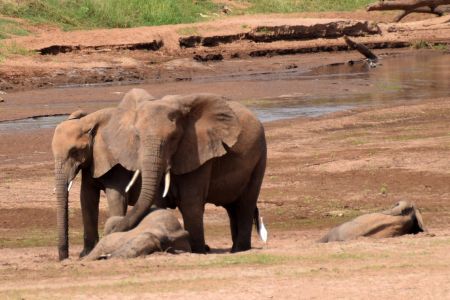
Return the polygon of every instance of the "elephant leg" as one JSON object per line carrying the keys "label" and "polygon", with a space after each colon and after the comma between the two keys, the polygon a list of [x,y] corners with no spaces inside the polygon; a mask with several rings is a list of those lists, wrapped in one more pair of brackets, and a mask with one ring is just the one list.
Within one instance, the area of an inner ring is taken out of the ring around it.
{"label": "elephant leg", "polygon": [[237,235],[237,219],[236,215],[237,207],[236,203],[232,203],[227,205],[226,204],[225,208],[227,211],[229,217],[230,223],[230,227],[233,245],[233,247],[236,243]]}
{"label": "elephant leg", "polygon": [[82,212],[82,216],[84,229],[84,248],[80,254],[80,258],[86,255],[94,248],[97,243],[99,238],[98,231],[99,202],[100,193],[100,189],[96,185],[93,180],[88,171],[83,170],[82,175],[80,198]]}
{"label": "elephant leg", "polygon": [[183,217],[184,227],[189,233],[189,238],[192,252],[197,253],[206,253],[207,249],[205,243],[203,218],[205,201],[208,193],[211,173],[211,163],[207,162],[195,171],[186,175],[178,176],[176,180],[178,184],[178,206]]}
{"label": "elephant leg", "polygon": [[[233,252],[245,251],[251,249],[251,238],[252,228],[256,206],[260,191],[266,164],[265,158],[262,158],[257,165],[254,170],[247,186],[243,192],[235,203],[236,206],[235,221],[237,228],[237,234],[236,241],[233,241],[232,253]],[[230,219],[230,225],[232,222],[231,217]]]}
{"label": "elephant leg", "polygon": [[[128,171],[120,165],[117,165],[112,169],[100,179],[100,181],[104,187],[105,193],[107,198],[109,211],[109,216],[125,216],[127,208],[129,197],[128,197],[131,192],[135,193],[137,189],[136,187],[136,183],[128,194],[128,196],[125,192],[125,188],[131,178],[132,173]],[[134,198],[136,196],[133,194]]]}
{"label": "elephant leg", "polygon": [[232,253],[236,252],[245,251],[251,249],[251,236],[253,221],[253,217],[255,209],[255,206],[249,205],[252,203],[248,203],[253,199],[248,199],[247,196],[241,196],[238,200],[236,207],[235,220],[230,219],[230,224],[235,223],[236,231],[237,231],[235,239],[233,239],[233,245],[231,251]]}
{"label": "elephant leg", "polygon": [[127,199],[123,192],[118,191],[116,188],[106,187],[105,189],[105,193],[107,198],[109,211],[109,217],[116,216],[125,216],[127,209]]}
{"label": "elephant leg", "polygon": [[185,230],[189,232],[189,239],[191,247],[193,253],[206,253],[207,251],[205,243],[203,219],[204,209],[204,205],[198,205],[196,202],[193,206],[188,204],[192,201],[182,201],[179,207],[183,218]]}

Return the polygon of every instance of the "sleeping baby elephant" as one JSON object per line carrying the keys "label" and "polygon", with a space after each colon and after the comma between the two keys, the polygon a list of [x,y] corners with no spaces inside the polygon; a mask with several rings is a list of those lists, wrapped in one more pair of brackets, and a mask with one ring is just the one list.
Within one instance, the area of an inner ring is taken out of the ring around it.
{"label": "sleeping baby elephant", "polygon": [[344,241],[358,238],[359,237],[371,237],[380,238],[393,237],[408,234],[414,234],[425,231],[424,225],[420,211],[416,208],[415,204],[407,201],[400,201],[391,209],[378,213],[373,213],[360,216],[350,221],[340,225],[332,229],[324,236],[318,242]]}
{"label": "sleeping baby elephant", "polygon": [[108,219],[105,225],[105,232],[106,236],[102,238],[89,255],[84,258],[86,260],[92,260],[114,258],[130,258],[147,255],[157,251],[165,251],[173,253],[178,251],[191,252],[188,232],[184,230],[178,220],[169,210],[163,209],[152,209],[150,213],[139,223],[137,227],[125,232],[117,232],[109,234],[114,225],[118,223],[123,217],[116,216]]}

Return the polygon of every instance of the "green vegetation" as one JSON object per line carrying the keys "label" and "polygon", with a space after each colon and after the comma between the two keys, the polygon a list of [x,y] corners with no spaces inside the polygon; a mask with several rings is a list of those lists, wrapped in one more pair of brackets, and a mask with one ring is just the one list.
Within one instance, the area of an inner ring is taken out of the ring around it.
{"label": "green vegetation", "polygon": [[116,0],[112,1],[102,0],[26,0],[18,2],[12,1],[4,1],[0,6],[0,13],[4,15],[23,18],[30,20],[37,23],[50,23],[58,25],[65,29],[109,27],[113,28],[134,27],[144,25],[155,25],[185,23],[195,22],[201,18],[200,13],[206,13],[214,9],[218,10],[217,5],[210,1],[174,0]]}
{"label": "green vegetation", "polygon": [[270,265],[281,264],[292,259],[288,256],[276,255],[272,254],[254,253],[249,254],[239,254],[222,256],[218,256],[211,260],[204,261],[200,262],[199,266],[206,267],[221,267],[241,265]]}
{"label": "green vegetation", "polygon": [[48,23],[57,25],[66,30],[85,28],[117,28],[169,24],[190,23],[214,17],[219,15],[224,4],[230,6],[234,15],[258,13],[286,13],[308,11],[336,11],[351,10],[362,8],[374,0],[236,0],[240,7],[247,8],[235,9],[231,2],[225,1],[199,0],[195,1],[189,0],[66,0],[25,0],[21,1],[5,0],[0,0],[0,14],[7,16],[23,18],[36,23]]}
{"label": "green vegetation", "polygon": [[442,51],[446,51],[449,49],[447,44],[441,43],[434,43],[421,40],[418,40],[411,45],[412,48],[417,49],[430,49]]}
{"label": "green vegetation", "polygon": [[380,189],[380,194],[384,196],[386,196],[388,192],[388,189],[386,184],[382,184],[381,188]]}
{"label": "green vegetation", "polygon": [[253,13],[285,13],[323,11],[344,11],[353,10],[365,7],[367,4],[375,2],[372,0],[248,0],[239,2],[247,2],[251,4],[248,9],[248,12]]}
{"label": "green vegetation", "polygon": [[13,55],[23,55],[23,56],[27,55],[31,55],[33,52],[29,50],[28,50],[14,42],[4,43],[6,42],[0,42],[0,62],[4,60],[6,58]]}
{"label": "green vegetation", "polygon": [[[32,247],[53,246],[57,246],[57,235],[55,230],[45,229],[27,229],[24,228],[16,230],[11,230],[6,234],[5,232],[0,239],[0,248],[25,248]],[[79,231],[72,230],[69,237],[72,244],[81,244],[83,239],[83,233]]]}
{"label": "green vegetation", "polygon": [[193,35],[199,35],[198,31],[196,27],[183,27],[185,28],[181,28],[176,32],[180,35],[188,36]]}
{"label": "green vegetation", "polygon": [[8,38],[13,35],[19,36],[23,36],[28,34],[27,30],[23,29],[19,23],[15,21],[2,18],[0,18],[0,39],[3,39]]}

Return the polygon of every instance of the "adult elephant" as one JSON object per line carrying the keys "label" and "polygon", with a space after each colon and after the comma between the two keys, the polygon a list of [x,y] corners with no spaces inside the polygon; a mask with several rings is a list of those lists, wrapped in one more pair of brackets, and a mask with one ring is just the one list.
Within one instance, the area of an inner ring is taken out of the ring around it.
{"label": "adult elephant", "polygon": [[80,196],[84,229],[84,247],[79,257],[85,256],[92,250],[98,241],[98,219],[100,190],[104,190],[108,201],[110,216],[124,216],[128,205],[132,205],[137,201],[140,191],[140,184],[136,184],[126,194],[125,189],[133,175],[133,172],[114,162],[109,149],[102,137],[103,131],[107,130],[113,115],[126,110],[134,110],[139,103],[154,99],[145,90],[135,89],[127,93],[118,107],[103,109],[88,115],[80,110],[71,114],[67,120],[58,125],[55,131],[52,143],[52,148],[55,160],[55,168],[57,208],[58,247],[60,260],[67,258],[69,253],[68,230],[68,197],[72,181],[81,169],[82,177]]}
{"label": "adult elephant", "polygon": [[[112,115],[108,128],[102,132],[102,139],[109,147],[110,152],[104,158],[110,166],[118,163],[129,170],[141,172],[142,180],[141,193],[135,205],[117,225],[113,228],[113,232],[126,231],[136,226],[148,212],[151,206],[161,200],[162,186],[179,208],[183,217],[185,229],[189,232],[192,252],[205,253],[203,218],[205,203],[212,203],[226,208],[229,216],[233,244],[232,252],[243,251],[251,248],[251,235],[253,220],[258,220],[258,210],[256,205],[265,170],[267,153],[263,126],[253,113],[242,105],[213,94],[194,94],[185,96],[167,96],[162,99],[140,103],[135,109],[128,109]],[[164,177],[167,183],[163,184]]]}

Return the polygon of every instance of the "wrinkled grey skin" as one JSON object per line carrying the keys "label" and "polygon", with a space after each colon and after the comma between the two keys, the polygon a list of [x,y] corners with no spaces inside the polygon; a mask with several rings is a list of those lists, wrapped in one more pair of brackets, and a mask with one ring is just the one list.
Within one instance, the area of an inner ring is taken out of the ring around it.
{"label": "wrinkled grey skin", "polygon": [[[209,203],[224,207],[228,212],[233,243],[232,252],[243,251],[251,248],[251,235],[253,220],[257,214],[256,204],[265,171],[267,152],[263,126],[251,111],[240,104],[214,94],[195,94],[183,96],[169,96],[155,100],[143,90],[132,89],[118,107],[100,110],[88,115],[76,113],[71,120],[61,123],[55,130],[52,146],[55,159],[55,168],[57,207],[58,247],[60,260],[67,258],[69,253],[68,230],[68,199],[67,186],[81,169],[83,173],[81,195],[81,201],[85,230],[85,245],[82,255],[87,254],[97,242],[98,199],[99,191],[91,179],[100,178],[119,165],[128,171],[127,176],[140,169],[140,182],[134,185],[140,187],[140,193],[133,208],[113,227],[112,232],[127,231],[135,227],[148,213],[150,207],[161,199],[164,178],[164,174],[169,171],[172,178],[169,194],[182,214],[185,228],[189,232],[192,251],[202,253],[206,251],[204,236],[203,220],[204,206]],[[118,192],[123,193],[123,183]]]}
{"label": "wrinkled grey skin", "polygon": [[139,197],[141,184],[141,177],[127,194],[125,188],[134,173],[119,164],[108,164],[109,153],[102,137],[104,131],[108,131],[110,119],[113,114],[136,107],[140,102],[155,99],[145,91],[140,89],[133,89],[125,95],[118,107],[102,109],[91,114],[87,114],[80,110],[73,113],[64,121],[57,126],[53,137],[52,146],[55,162],[55,174],[56,184],[55,189],[57,201],[57,225],[59,241],[59,260],[67,258],[69,253],[68,228],[68,202],[69,194],[67,190],[69,182],[73,180],[81,170],[82,176],[80,198],[84,231],[84,247],[79,257],[82,257],[90,252],[98,241],[98,226],[99,198],[101,189],[105,192],[108,202],[110,216],[125,216],[127,209],[127,205],[134,205]]}
{"label": "wrinkled grey skin", "polygon": [[415,234],[426,231],[424,226],[422,217],[420,212],[414,203],[406,201],[400,201],[391,209],[378,213],[373,213],[360,216],[350,221],[340,225],[332,229],[323,237],[318,241],[323,243],[335,241],[345,241],[362,237],[386,238],[398,236],[406,234]]}
{"label": "wrinkled grey skin", "polygon": [[210,203],[224,207],[228,212],[233,243],[232,252],[244,251],[251,248],[251,234],[253,221],[257,214],[257,201],[265,170],[267,153],[263,126],[254,114],[242,105],[218,95],[210,94],[193,94],[184,96],[177,95],[167,96],[157,100],[142,102],[134,109],[126,110],[112,117],[110,134],[103,135],[116,162],[133,171],[140,169],[142,176],[141,193],[135,205],[117,225],[113,227],[113,232],[127,231],[134,227],[146,215],[149,208],[161,199],[163,183],[166,173],[170,171],[171,179],[169,195],[182,214],[185,228],[189,233],[192,251],[198,253],[206,253],[203,222],[204,205]]}
{"label": "wrinkled grey skin", "polygon": [[150,213],[132,230],[125,232],[117,232],[108,234],[116,223],[120,221],[123,217],[117,216],[109,218],[105,225],[105,232],[106,236],[102,238],[93,250],[83,259],[88,260],[93,260],[115,258],[131,258],[148,255],[154,252],[165,251],[172,253],[187,252],[191,251],[189,240],[188,232],[184,230],[176,217],[169,210],[163,209],[152,209]]}

